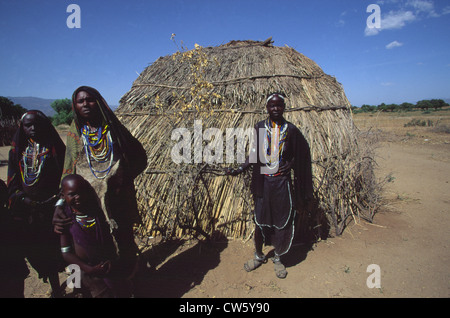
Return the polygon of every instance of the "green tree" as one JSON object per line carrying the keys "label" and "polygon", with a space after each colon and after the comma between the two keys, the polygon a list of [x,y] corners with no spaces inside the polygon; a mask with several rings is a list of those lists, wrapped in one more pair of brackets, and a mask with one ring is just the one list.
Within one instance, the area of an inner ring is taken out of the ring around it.
{"label": "green tree", "polygon": [[7,146],[11,144],[11,141],[17,129],[19,120],[21,117],[27,110],[20,105],[12,103],[12,101],[5,97],[0,96],[0,146]]}
{"label": "green tree", "polygon": [[414,104],[406,102],[403,103],[399,105],[399,109],[405,111],[409,111],[414,110],[412,109],[416,106]]}
{"label": "green tree", "polygon": [[375,112],[377,108],[376,106],[364,104],[364,105],[361,106],[361,110],[365,112]]}
{"label": "green tree", "polygon": [[387,105],[385,103],[381,103],[381,104],[377,106],[377,110],[380,111],[384,112],[387,111]]}
{"label": "green tree", "polygon": [[63,99],[58,99],[53,102],[52,101],[51,107],[55,110],[56,114],[52,117],[52,122],[55,126],[63,124],[69,124],[72,122],[73,118],[71,100],[67,98]]}
{"label": "green tree", "polygon": [[449,106],[444,100],[440,99],[434,99],[430,100],[431,107],[432,107],[436,110],[441,108],[445,106]]}
{"label": "green tree", "polygon": [[398,109],[398,105],[396,104],[388,104],[390,105],[386,105],[386,110],[389,111],[393,112],[394,111]]}
{"label": "green tree", "polygon": [[0,118],[9,119],[19,119],[27,110],[19,104],[15,104],[9,99],[5,97],[1,96],[0,97]]}
{"label": "green tree", "polygon": [[425,110],[423,109],[428,110],[428,108],[432,107],[432,105],[430,101],[428,100],[421,100],[416,103],[416,107],[421,109],[423,110]]}

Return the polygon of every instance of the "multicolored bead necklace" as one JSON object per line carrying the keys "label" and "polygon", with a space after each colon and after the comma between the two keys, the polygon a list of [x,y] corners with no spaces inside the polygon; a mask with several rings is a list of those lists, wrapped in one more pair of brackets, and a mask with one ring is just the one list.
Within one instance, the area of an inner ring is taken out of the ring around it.
{"label": "multicolored bead necklace", "polygon": [[43,146],[31,139],[29,139],[28,144],[22,155],[22,159],[19,163],[20,171],[23,183],[27,186],[32,186],[38,182],[40,177],[41,171],[45,161],[49,154],[49,149]]}
{"label": "multicolored bead necklace", "polygon": [[[81,130],[81,134],[87,159],[88,164],[93,175],[98,179],[102,179],[106,177],[111,169],[113,160],[113,144],[108,125],[105,125],[105,127],[100,127],[94,131],[91,131],[91,128],[86,124]],[[93,168],[91,159],[98,163],[105,163],[109,161],[108,167],[104,170],[97,170]],[[104,174],[100,176],[99,174]]]}
{"label": "multicolored bead necklace", "polygon": [[[287,129],[288,125],[286,121],[281,125],[279,125],[269,119],[267,119],[264,124],[265,125],[266,135],[264,139],[264,154],[266,162],[266,166],[271,167],[278,167],[281,161],[287,135]],[[279,175],[276,173],[274,174],[267,174],[271,176]]]}
{"label": "multicolored bead necklace", "polygon": [[95,225],[96,223],[96,219],[87,215],[75,215],[76,220],[78,224],[85,228],[89,228]]}

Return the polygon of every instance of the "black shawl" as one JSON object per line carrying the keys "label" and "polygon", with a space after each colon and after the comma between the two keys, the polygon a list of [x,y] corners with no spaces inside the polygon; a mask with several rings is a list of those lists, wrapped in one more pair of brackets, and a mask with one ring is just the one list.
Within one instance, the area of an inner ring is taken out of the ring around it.
{"label": "black shawl", "polygon": [[[294,171],[293,183],[297,206],[301,206],[313,198],[313,188],[310,149],[308,143],[298,128],[290,122],[287,122],[288,126],[285,148],[282,156],[283,160],[282,164],[288,162],[292,162],[291,166]],[[248,158],[243,167],[245,169],[252,165],[253,167],[251,188],[252,194],[256,197],[262,197],[264,186],[264,176],[261,172],[261,167],[266,164],[261,161],[262,154],[264,150],[259,147],[263,144],[261,140],[266,137],[259,132],[264,130],[264,124],[265,120],[258,122],[255,126],[256,137],[252,147],[258,155],[256,162],[251,163]]]}
{"label": "black shawl", "polygon": [[[22,117],[19,127],[14,135],[9,153],[8,172],[8,177],[7,181],[10,206],[14,205],[16,201],[26,195],[35,201],[44,201],[57,194],[59,190],[59,185],[64,162],[65,152],[65,146],[59,135],[49,119],[41,111],[35,110],[30,110]],[[41,129],[41,136],[39,136],[40,144],[49,149],[49,156],[45,161],[38,182],[31,186],[24,184],[20,170],[20,163],[24,151],[27,146],[28,140],[23,129],[23,118],[28,114],[34,114],[39,122]]]}

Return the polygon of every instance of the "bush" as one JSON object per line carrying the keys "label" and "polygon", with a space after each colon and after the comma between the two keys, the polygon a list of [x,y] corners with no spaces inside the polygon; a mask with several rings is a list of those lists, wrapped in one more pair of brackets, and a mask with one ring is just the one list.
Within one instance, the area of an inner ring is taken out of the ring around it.
{"label": "bush", "polygon": [[432,99],[430,100],[424,100],[418,101],[415,105],[411,103],[405,102],[399,105],[395,104],[388,104],[382,103],[377,106],[364,104],[359,108],[353,106],[354,113],[367,112],[374,112],[379,111],[383,112],[406,111],[412,111],[415,109],[421,109],[429,112],[429,109],[439,110],[446,106],[450,105],[441,99]]}
{"label": "bush", "polygon": [[450,134],[450,127],[446,125],[442,124],[441,125],[435,126],[431,131],[438,133],[445,133]]}
{"label": "bush", "polygon": [[18,104],[14,104],[11,100],[5,97],[0,96],[0,146],[5,146],[10,145],[13,136],[19,124],[19,119],[21,118],[22,114],[26,112],[25,108]]}
{"label": "bush", "polygon": [[404,127],[413,127],[417,126],[426,127],[424,126],[430,127],[434,126],[434,124],[432,120],[426,120],[428,121],[417,119],[411,119],[411,121],[405,124],[404,123]]}
{"label": "bush", "polygon": [[69,124],[72,122],[73,118],[71,100],[66,98],[64,99],[58,99],[53,102],[52,101],[51,107],[55,110],[56,114],[52,117],[52,122],[54,126],[57,126],[63,124]]}

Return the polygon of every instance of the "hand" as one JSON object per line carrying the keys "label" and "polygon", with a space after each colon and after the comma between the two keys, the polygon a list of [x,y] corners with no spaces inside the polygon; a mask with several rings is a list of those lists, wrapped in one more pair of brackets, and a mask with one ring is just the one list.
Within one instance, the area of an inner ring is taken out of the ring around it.
{"label": "hand", "polygon": [[98,264],[94,266],[90,266],[85,270],[87,274],[97,276],[103,276],[109,273],[111,269],[111,263],[109,260]]}
{"label": "hand", "polygon": [[67,217],[64,212],[62,207],[60,206],[56,206],[52,221],[52,223],[54,226],[54,232],[58,234],[62,234],[66,228],[72,224],[72,218]]}
{"label": "hand", "polygon": [[225,175],[229,175],[234,176],[238,175],[238,174],[243,171],[239,169],[225,168]]}
{"label": "hand", "polygon": [[111,271],[112,264],[110,260],[108,260],[102,263],[101,262],[101,267],[104,271],[106,275],[107,274]]}
{"label": "hand", "polygon": [[31,207],[35,207],[41,204],[40,203],[39,201],[35,201],[26,196],[24,196],[22,200],[24,204]]}
{"label": "hand", "polygon": [[290,173],[290,171],[292,167],[293,160],[287,162],[286,163],[279,167],[278,172],[282,174],[283,175]]}

